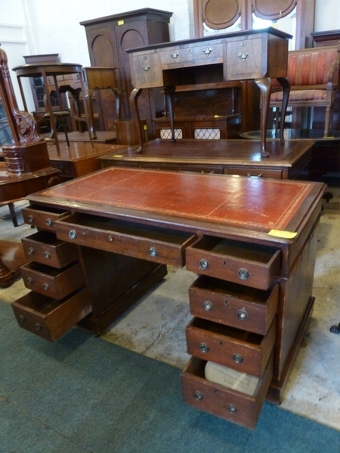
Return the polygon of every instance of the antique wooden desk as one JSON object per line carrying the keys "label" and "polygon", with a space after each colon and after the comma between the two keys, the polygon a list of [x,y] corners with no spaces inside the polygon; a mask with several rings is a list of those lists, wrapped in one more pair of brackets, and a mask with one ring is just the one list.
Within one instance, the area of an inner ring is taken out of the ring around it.
{"label": "antique wooden desk", "polygon": [[[324,184],[298,181],[267,179],[115,168],[111,167],[28,196],[31,205],[23,210],[24,220],[39,230],[23,240],[24,249],[32,261],[21,269],[25,285],[33,291],[11,304],[20,326],[53,342],[78,322],[98,335],[135,301],[166,275],[168,265],[183,267],[197,274],[197,279],[189,289],[190,307],[193,318],[186,330],[188,352],[193,356],[182,375],[183,399],[194,406],[250,428],[254,427],[264,398],[280,403],[282,394],[313,308],[312,288],[318,228]],[[254,394],[250,396],[204,379],[204,367],[208,360],[259,379]]]}
{"label": "antique wooden desk", "polygon": [[102,168],[113,166],[123,167],[144,168],[190,172],[222,174],[257,177],[266,177],[284,179],[294,179],[306,169],[311,161],[313,140],[290,140],[282,144],[280,140],[272,140],[267,143],[267,149],[270,153],[270,158],[262,158],[260,140],[205,140],[185,139],[179,140],[174,143],[169,140],[155,139],[144,144],[143,153],[138,153],[138,146],[131,146],[99,156]]}
{"label": "antique wooden desk", "polygon": [[[147,88],[164,87],[167,99],[172,132],[172,139],[175,140],[174,131],[174,117],[172,95],[177,85],[192,85],[205,83],[211,87],[217,82],[248,80],[254,79],[260,89],[261,95],[261,143],[262,155],[269,156],[266,146],[266,138],[267,122],[271,88],[271,79],[276,78],[283,88],[284,92],[282,104],[282,112],[286,111],[290,88],[287,80],[288,40],[292,36],[271,27],[264,30],[255,30],[239,31],[221,35],[152,45],[140,48],[127,50],[130,54],[131,77],[134,88],[130,96],[131,106],[140,131],[140,148],[143,148],[142,132],[140,126],[140,118],[137,99],[142,89]],[[281,138],[283,142],[283,124],[281,130]]]}

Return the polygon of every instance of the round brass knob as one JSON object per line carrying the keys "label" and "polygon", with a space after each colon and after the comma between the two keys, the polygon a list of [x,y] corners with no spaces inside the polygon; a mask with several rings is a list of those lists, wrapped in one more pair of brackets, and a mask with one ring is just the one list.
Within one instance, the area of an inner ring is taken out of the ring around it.
{"label": "round brass knob", "polygon": [[48,283],[44,283],[43,285],[43,289],[47,291],[49,290],[49,284]]}
{"label": "round brass knob", "polygon": [[207,344],[205,343],[200,343],[199,348],[202,351],[200,352],[207,353],[209,350],[209,348]]}
{"label": "round brass knob", "polygon": [[75,239],[77,236],[76,230],[70,230],[69,233],[69,238],[71,239]]}
{"label": "round brass knob", "polygon": [[35,326],[35,328],[37,331],[41,330],[42,327],[40,323],[36,323]]}
{"label": "round brass knob", "polygon": [[158,252],[156,248],[154,247],[150,247],[149,251],[149,255],[152,257],[156,257],[158,256]]}
{"label": "round brass knob", "polygon": [[31,285],[32,283],[33,285],[33,278],[32,277],[28,277],[27,279],[27,283]]}
{"label": "round brass knob", "polygon": [[33,255],[34,253],[34,248],[33,247],[29,247],[27,251],[29,255]]}
{"label": "round brass knob", "polygon": [[239,364],[243,362],[243,358],[240,354],[235,353],[232,357],[236,364],[237,363]]}
{"label": "round brass knob", "polygon": [[230,413],[236,414],[237,412],[237,407],[233,404],[227,404],[227,408]]}
{"label": "round brass knob", "polygon": [[199,267],[201,270],[205,270],[209,268],[209,264],[208,260],[204,259],[201,259],[199,262]]}
{"label": "round brass knob", "polygon": [[194,394],[195,399],[199,401],[203,400],[204,399],[204,395],[200,392],[199,391],[195,391]]}
{"label": "round brass knob", "polygon": [[18,319],[22,324],[24,322],[26,318],[22,315],[21,314],[18,318]]}
{"label": "round brass knob", "polygon": [[237,317],[241,320],[246,320],[248,318],[248,314],[246,310],[245,309],[241,309],[237,311]]}
{"label": "round brass knob", "polygon": [[51,219],[49,218],[47,218],[46,221],[46,225],[48,226],[52,226],[53,223]]}
{"label": "round brass knob", "polygon": [[30,222],[31,224],[34,220],[33,214],[32,216],[31,213],[28,217],[29,224]]}
{"label": "round brass knob", "polygon": [[212,302],[208,301],[204,301],[203,304],[204,309],[207,311],[211,311],[213,310],[213,306]]}
{"label": "round brass knob", "polygon": [[47,251],[44,252],[44,256],[46,259],[50,259],[50,253]]}
{"label": "round brass knob", "polygon": [[242,280],[245,280],[249,278],[250,274],[248,270],[244,268],[240,268],[238,271],[239,278]]}

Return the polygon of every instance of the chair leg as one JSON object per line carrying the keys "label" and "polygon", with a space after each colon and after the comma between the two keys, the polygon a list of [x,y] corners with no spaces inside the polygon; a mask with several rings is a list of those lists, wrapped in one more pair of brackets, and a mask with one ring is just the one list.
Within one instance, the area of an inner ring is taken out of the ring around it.
{"label": "chair leg", "polygon": [[12,222],[14,226],[14,227],[18,227],[18,224],[16,215],[15,210],[14,203],[8,203],[8,205]]}

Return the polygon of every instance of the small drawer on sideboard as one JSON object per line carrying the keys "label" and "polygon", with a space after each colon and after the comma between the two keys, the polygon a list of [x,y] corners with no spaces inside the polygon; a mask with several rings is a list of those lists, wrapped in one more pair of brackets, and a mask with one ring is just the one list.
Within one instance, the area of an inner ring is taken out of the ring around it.
{"label": "small drawer on sideboard", "polygon": [[189,288],[190,310],[193,315],[219,323],[228,325],[262,335],[266,334],[277,312],[279,287],[277,282],[268,290],[261,290],[237,284],[206,276],[199,276],[196,280]]}
{"label": "small drawer on sideboard", "polygon": [[238,371],[250,374],[258,377],[262,375],[272,352],[274,346],[276,333],[276,324],[274,320],[265,336],[247,332],[242,330],[212,322],[207,320],[195,317],[191,321],[186,328],[186,336],[188,353],[205,360],[209,360],[234,369]]}
{"label": "small drawer on sideboard", "polygon": [[194,244],[189,246],[186,251],[186,265],[188,270],[204,275],[207,275],[256,288],[267,290],[271,285],[274,277],[278,274],[280,267],[280,249],[264,245],[244,242],[208,236],[204,236]]}
{"label": "small drawer on sideboard", "polygon": [[210,381],[205,378],[205,371],[206,361],[192,357],[181,374],[181,380],[183,399],[185,402],[199,409],[250,429],[254,429],[271,382],[273,374],[273,355],[272,355],[262,377],[258,381],[254,393],[250,395],[217,383]]}
{"label": "small drawer on sideboard", "polygon": [[62,268],[78,259],[78,250],[76,245],[65,242],[57,238],[55,234],[47,231],[40,231],[22,239],[23,247],[27,258],[46,265],[58,268]]}
{"label": "small drawer on sideboard", "polygon": [[155,262],[168,265],[181,266],[185,266],[185,248],[196,240],[196,236],[190,233],[131,222],[92,216],[75,214],[60,220],[56,225],[56,230],[58,238],[72,242],[76,244],[91,247]]}
{"label": "small drawer on sideboard", "polygon": [[229,166],[224,168],[224,174],[243,176],[254,178],[269,178],[282,179],[282,175],[283,173],[282,169],[276,168],[261,168],[259,167]]}
{"label": "small drawer on sideboard", "polygon": [[34,262],[30,262],[20,268],[24,283],[27,288],[52,298],[60,300],[85,284],[85,279],[80,262],[73,263],[61,269],[57,269],[46,265]]}
{"label": "small drawer on sideboard", "polygon": [[58,301],[32,291],[11,304],[17,320],[21,327],[50,341],[55,341],[91,312],[91,305],[88,289],[84,288],[72,294],[68,297]]}
{"label": "small drawer on sideboard", "polygon": [[70,214],[70,212],[62,210],[40,206],[30,206],[30,207],[22,209],[23,216],[25,223],[29,224],[33,226],[51,231],[54,231],[54,225],[55,221],[65,216]]}

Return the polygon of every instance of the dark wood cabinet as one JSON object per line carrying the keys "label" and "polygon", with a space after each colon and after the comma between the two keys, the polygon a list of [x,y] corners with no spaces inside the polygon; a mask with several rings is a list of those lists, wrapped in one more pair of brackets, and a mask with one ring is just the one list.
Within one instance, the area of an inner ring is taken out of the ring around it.
{"label": "dark wood cabinet", "polygon": [[[131,118],[129,99],[132,89],[129,59],[126,50],[130,48],[142,47],[147,45],[170,41],[169,30],[169,21],[173,13],[149,8],[145,8],[115,15],[107,16],[79,23],[85,27],[91,64],[93,66],[106,66],[118,68],[117,74],[118,78],[118,85],[121,92],[121,110],[122,120]],[[164,99],[160,89],[154,89],[143,92],[139,100],[140,106],[141,118],[146,118],[149,139],[153,138],[152,118],[159,116],[164,108]],[[114,106],[113,94],[109,92],[102,92],[98,94],[99,100],[99,116],[104,119],[102,126],[104,130],[113,130],[116,117]]]}

